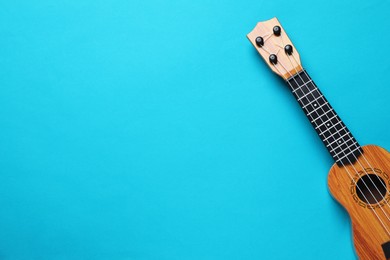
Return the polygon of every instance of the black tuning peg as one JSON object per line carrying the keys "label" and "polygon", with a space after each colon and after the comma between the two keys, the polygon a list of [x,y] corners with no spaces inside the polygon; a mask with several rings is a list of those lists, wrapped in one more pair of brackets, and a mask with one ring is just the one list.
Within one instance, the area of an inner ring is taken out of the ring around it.
{"label": "black tuning peg", "polygon": [[281,30],[280,26],[274,26],[273,28],[273,32],[275,36],[280,36],[281,34]]}
{"label": "black tuning peg", "polygon": [[264,45],[264,41],[262,37],[261,38],[260,36],[255,39],[256,44],[258,47],[262,47]]}
{"label": "black tuning peg", "polygon": [[293,49],[292,45],[289,44],[284,47],[285,52],[287,55],[291,55],[293,53]]}
{"label": "black tuning peg", "polygon": [[277,64],[277,56],[275,54],[271,54],[269,57],[269,59],[270,63],[275,64],[273,65]]}

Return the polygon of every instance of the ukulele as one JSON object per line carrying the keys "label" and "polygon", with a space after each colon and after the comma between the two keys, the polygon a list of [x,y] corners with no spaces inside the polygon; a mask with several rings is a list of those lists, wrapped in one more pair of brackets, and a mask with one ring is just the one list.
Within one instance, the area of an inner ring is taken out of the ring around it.
{"label": "ukulele", "polygon": [[375,145],[360,146],[354,137],[318,88],[301,64],[300,56],[276,17],[267,21],[259,22],[256,26],[247,36],[250,41],[273,72],[283,78],[325,146],[335,161],[328,175],[328,185],[331,194],[346,210],[351,218],[354,244],[359,259],[390,259],[390,154],[384,149]]}

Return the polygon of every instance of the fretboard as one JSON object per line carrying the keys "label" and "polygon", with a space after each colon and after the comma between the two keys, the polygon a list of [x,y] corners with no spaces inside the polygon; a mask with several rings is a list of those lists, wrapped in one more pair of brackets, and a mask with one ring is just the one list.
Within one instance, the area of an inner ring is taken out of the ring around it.
{"label": "fretboard", "polygon": [[361,147],[343,122],[315,84],[306,71],[302,71],[287,80],[292,92],[309,120],[329,152],[335,161],[340,166],[354,163],[363,152]]}

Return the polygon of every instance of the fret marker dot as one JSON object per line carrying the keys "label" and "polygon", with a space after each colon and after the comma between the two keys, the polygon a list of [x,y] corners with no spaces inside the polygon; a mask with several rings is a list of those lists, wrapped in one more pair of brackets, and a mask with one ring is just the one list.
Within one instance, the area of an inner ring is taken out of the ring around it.
{"label": "fret marker dot", "polygon": [[317,104],[315,102],[314,107],[317,107]]}
{"label": "fret marker dot", "polygon": [[338,141],[341,145],[342,141],[341,140]]}
{"label": "fret marker dot", "polygon": [[328,128],[330,125],[328,122],[327,124]]}

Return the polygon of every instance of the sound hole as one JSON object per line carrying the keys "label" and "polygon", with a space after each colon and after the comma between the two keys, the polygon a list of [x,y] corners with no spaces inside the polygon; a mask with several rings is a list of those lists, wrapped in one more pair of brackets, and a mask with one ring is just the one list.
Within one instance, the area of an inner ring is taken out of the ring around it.
{"label": "sound hole", "polygon": [[376,204],[381,201],[385,197],[387,189],[386,188],[386,184],[382,178],[377,175],[373,174],[367,174],[359,179],[357,183],[357,185],[356,192],[358,197],[364,202],[368,204]]}

